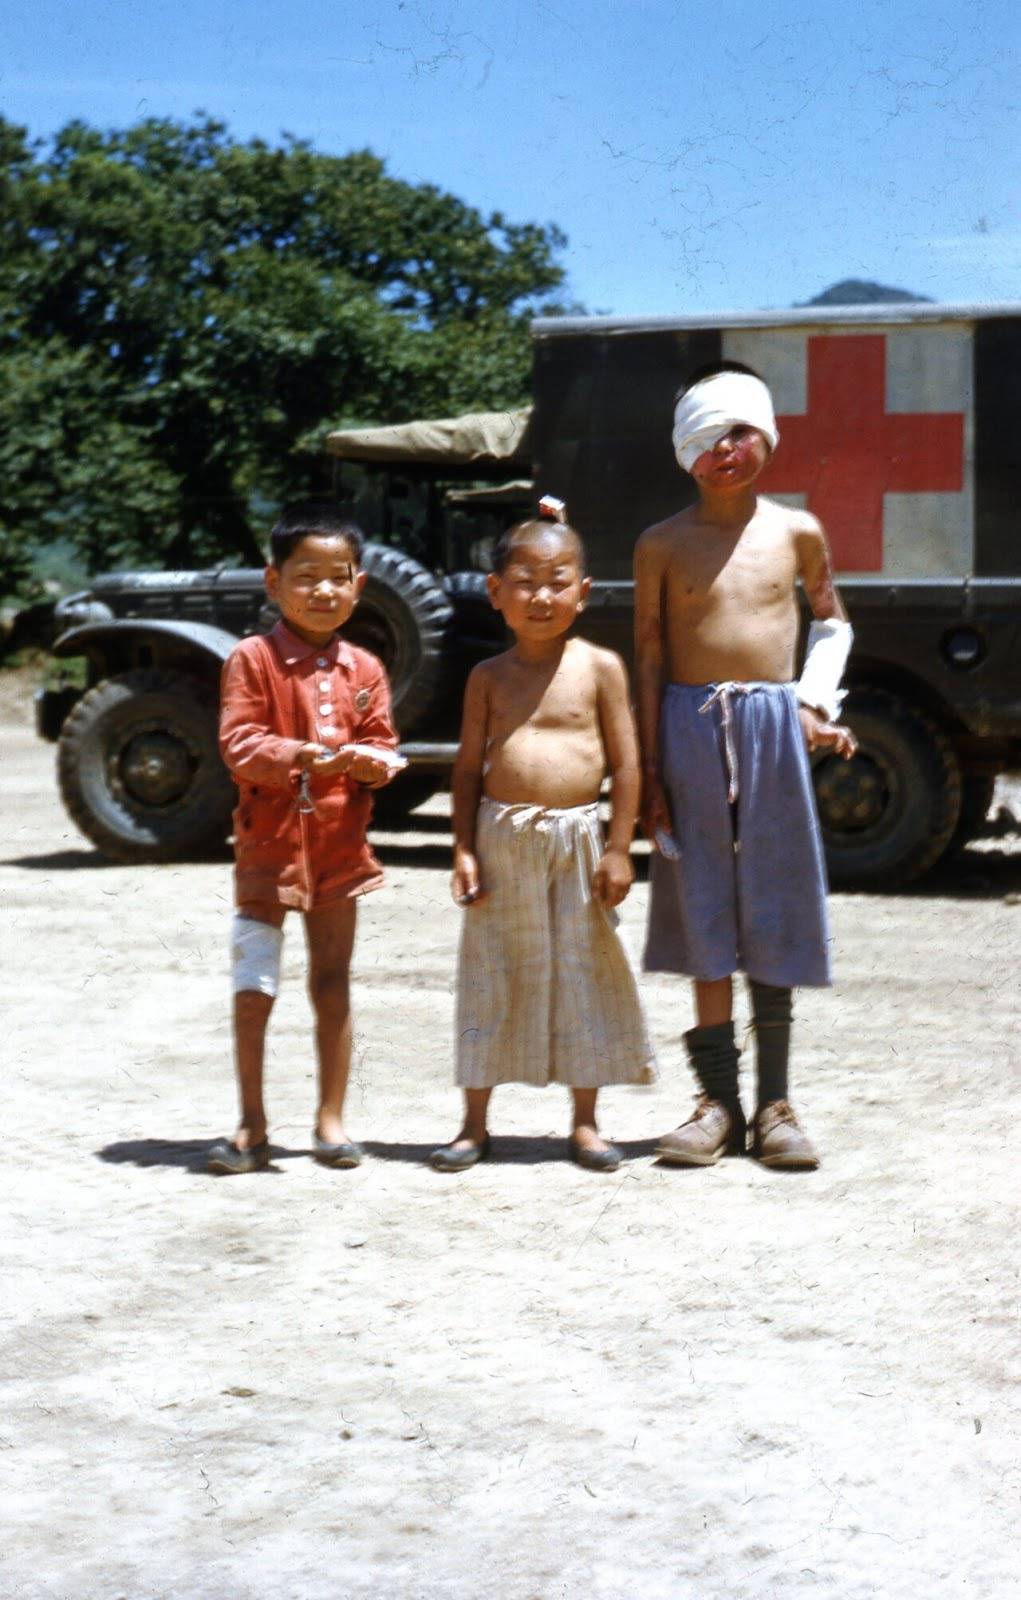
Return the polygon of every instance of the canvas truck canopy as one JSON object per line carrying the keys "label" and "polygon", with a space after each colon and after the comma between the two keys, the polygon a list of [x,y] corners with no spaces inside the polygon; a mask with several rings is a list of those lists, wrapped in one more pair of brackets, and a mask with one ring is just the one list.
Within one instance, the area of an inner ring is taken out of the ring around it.
{"label": "canvas truck canopy", "polygon": [[455,418],[423,420],[394,425],[331,432],[325,441],[328,452],[341,459],[365,464],[446,467],[454,469],[531,468],[531,452],[528,438],[531,408],[517,410],[468,414]]}

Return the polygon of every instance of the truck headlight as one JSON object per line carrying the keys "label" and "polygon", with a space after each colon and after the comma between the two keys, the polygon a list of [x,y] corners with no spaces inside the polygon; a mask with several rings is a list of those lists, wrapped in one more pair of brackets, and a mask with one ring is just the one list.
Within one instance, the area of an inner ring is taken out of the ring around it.
{"label": "truck headlight", "polygon": [[986,644],[981,634],[971,627],[963,627],[954,629],[945,634],[941,642],[941,652],[948,665],[959,670],[969,670],[979,665],[986,655]]}
{"label": "truck headlight", "polygon": [[114,614],[110,607],[98,600],[88,591],[81,591],[64,598],[57,602],[54,608],[54,620],[59,634],[85,625],[106,622],[113,619]]}

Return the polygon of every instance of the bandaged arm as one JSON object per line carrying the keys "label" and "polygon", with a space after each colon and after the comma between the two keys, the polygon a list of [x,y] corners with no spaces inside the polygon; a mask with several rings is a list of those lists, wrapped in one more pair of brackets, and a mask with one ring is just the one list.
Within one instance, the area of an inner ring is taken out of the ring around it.
{"label": "bandaged arm", "polygon": [[846,692],[840,686],[853,638],[853,631],[849,622],[838,618],[813,619],[809,630],[804,667],[796,688],[798,699],[803,705],[816,709],[832,723],[838,719]]}

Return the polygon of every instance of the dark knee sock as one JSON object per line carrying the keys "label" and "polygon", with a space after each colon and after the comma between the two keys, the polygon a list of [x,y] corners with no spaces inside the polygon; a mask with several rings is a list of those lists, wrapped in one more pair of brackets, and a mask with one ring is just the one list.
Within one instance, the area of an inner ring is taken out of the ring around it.
{"label": "dark knee sock", "polygon": [[790,988],[772,986],[748,979],[756,1037],[757,1067],[757,1104],[759,1108],[772,1101],[787,1099],[788,1094],[788,1070],[792,1016],[792,992]]}
{"label": "dark knee sock", "polygon": [[697,1027],[685,1033],[684,1038],[692,1068],[704,1092],[712,1099],[721,1101],[732,1113],[740,1113],[738,1077],[739,1065],[739,1052],[735,1042],[733,1021],[714,1025]]}

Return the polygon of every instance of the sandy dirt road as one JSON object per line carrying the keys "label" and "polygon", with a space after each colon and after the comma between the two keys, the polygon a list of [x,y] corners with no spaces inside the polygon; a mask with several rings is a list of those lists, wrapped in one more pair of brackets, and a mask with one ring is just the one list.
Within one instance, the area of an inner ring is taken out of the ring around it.
{"label": "sandy dirt road", "polygon": [[[225,948],[231,890],[227,863],[135,869],[103,865],[64,817],[55,793],[52,756],[18,714],[3,727],[4,1235],[1,1596],[69,1600],[335,1600],[335,1596],[520,1600],[729,1600],[777,1596],[823,1600],[1003,1599],[1017,1592],[1019,1487],[1017,1164],[1021,838],[994,839],[919,894],[834,898],[838,986],[799,998],[795,1097],[826,1158],[818,1174],[785,1177],[733,1159],[705,1173],[658,1169],[651,1136],[679,1120],[691,1094],[678,1043],[691,1017],[685,988],[661,979],[644,984],[664,1077],[657,1089],[608,1092],[603,1123],[629,1155],[615,1176],[585,1174],[562,1159],[566,1101],[560,1091],[508,1090],[495,1097],[495,1160],[457,1179],[435,1175],[422,1160],[456,1125],[450,1077],[451,983],[459,915],[447,896],[447,837],[439,814],[384,845],[390,885],[364,904],[357,955],[357,1045],[350,1124],[372,1155],[357,1173],[327,1173],[308,1159],[313,1074],[297,925],[291,927],[270,1059],[274,1168],[251,1179],[210,1179],[201,1170],[208,1141],[232,1126]],[[647,897],[639,884],[624,909],[628,941],[638,950]]]}

